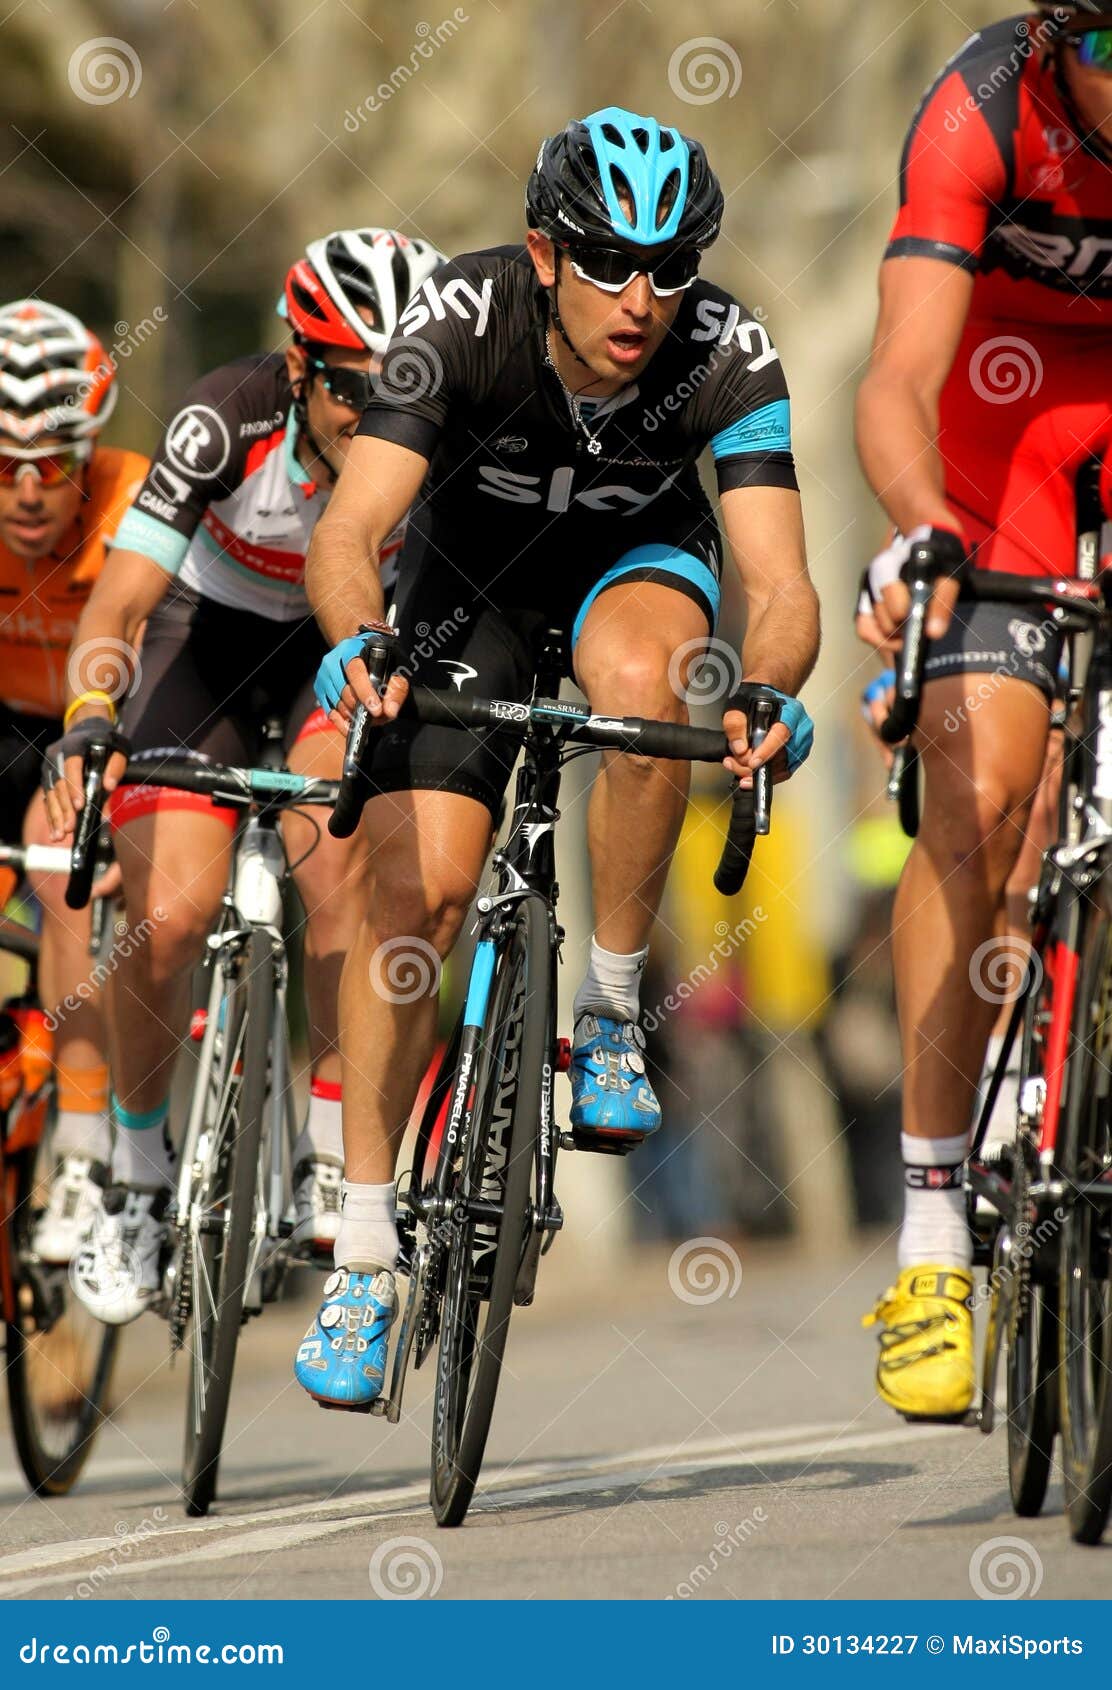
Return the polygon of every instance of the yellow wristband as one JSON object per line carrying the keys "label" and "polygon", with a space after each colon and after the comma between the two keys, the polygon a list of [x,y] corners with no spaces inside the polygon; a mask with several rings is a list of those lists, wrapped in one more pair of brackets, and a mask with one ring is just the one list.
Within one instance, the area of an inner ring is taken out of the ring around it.
{"label": "yellow wristband", "polygon": [[115,702],[111,694],[101,690],[92,690],[80,693],[68,706],[63,716],[63,732],[67,731],[75,712],[87,703],[102,701],[107,707],[111,723],[114,727],[119,719]]}

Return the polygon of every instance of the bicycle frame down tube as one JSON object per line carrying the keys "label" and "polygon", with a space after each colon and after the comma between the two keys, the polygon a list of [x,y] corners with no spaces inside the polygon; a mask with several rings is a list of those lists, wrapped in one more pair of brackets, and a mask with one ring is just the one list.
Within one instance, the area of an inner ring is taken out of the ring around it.
{"label": "bicycle frame down tube", "polygon": [[492,939],[483,937],[476,944],[464,1010],[456,1083],[451,1097],[439,1162],[439,1183],[444,1182],[446,1187],[438,1194],[447,1195],[446,1185],[450,1180],[454,1146],[470,1132],[475,1096],[474,1080],[477,1058],[487,1011],[496,957],[496,946]]}
{"label": "bicycle frame down tube", "polygon": [[1066,1065],[1079,966],[1079,957],[1076,945],[1078,926],[1075,909],[1072,913],[1070,938],[1073,944],[1061,938],[1056,943],[1053,962],[1053,997],[1046,1056],[1046,1094],[1039,1144],[1040,1161],[1045,1165],[1053,1161],[1056,1149],[1062,1097],[1062,1088]]}

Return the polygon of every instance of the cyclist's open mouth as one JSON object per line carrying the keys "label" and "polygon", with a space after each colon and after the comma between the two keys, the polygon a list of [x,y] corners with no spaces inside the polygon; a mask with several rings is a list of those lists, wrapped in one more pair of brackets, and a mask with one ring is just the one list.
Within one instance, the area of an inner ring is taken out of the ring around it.
{"label": "cyclist's open mouth", "polygon": [[647,336],[634,331],[611,334],[607,340],[607,352],[615,363],[626,365],[634,363],[643,355],[647,342]]}
{"label": "cyclist's open mouth", "polygon": [[44,520],[10,519],[6,526],[11,534],[24,544],[35,544],[45,536],[49,524]]}

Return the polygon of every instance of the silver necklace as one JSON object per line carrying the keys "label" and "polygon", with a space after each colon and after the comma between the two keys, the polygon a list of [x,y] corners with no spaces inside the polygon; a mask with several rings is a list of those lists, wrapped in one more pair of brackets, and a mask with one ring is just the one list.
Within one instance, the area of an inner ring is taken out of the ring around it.
{"label": "silver necklace", "polygon": [[[583,417],[579,399],[568,387],[559,370],[552,355],[550,339],[550,327],[546,325],[545,336],[545,362],[548,368],[552,370],[564,394],[574,426],[583,434],[589,454],[596,457],[601,454],[602,444],[598,434],[592,432]],[[609,414],[604,416],[599,427],[600,431],[610,419]]]}

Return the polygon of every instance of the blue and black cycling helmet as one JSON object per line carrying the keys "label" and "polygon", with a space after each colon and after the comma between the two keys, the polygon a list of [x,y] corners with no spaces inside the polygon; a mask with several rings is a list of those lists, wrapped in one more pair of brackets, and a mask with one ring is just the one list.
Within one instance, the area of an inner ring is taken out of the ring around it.
{"label": "blue and black cycling helmet", "polygon": [[651,249],[704,249],[718,237],[723,209],[722,191],[701,144],[672,128],[617,107],[607,107],[569,125],[561,132],[543,141],[527,188],[526,209],[529,225],[557,241],[623,251],[642,261]]}

